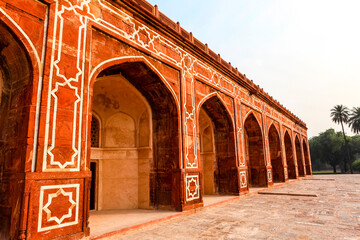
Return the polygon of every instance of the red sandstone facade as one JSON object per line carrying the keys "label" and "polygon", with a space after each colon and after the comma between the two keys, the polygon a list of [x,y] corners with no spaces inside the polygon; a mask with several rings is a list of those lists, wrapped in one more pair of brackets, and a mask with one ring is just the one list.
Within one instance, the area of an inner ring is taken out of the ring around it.
{"label": "red sandstone facade", "polygon": [[[241,73],[189,33],[144,0],[0,0],[0,214],[0,239],[51,239],[56,238],[79,239],[89,235],[89,210],[136,208],[184,210],[203,206],[203,195],[212,194],[237,195],[247,193],[251,186],[266,186],[311,174],[311,164],[306,125]],[[112,191],[111,182],[116,183],[121,192]],[[119,186],[125,180],[127,188]],[[126,197],[117,203],[116,198]]]}

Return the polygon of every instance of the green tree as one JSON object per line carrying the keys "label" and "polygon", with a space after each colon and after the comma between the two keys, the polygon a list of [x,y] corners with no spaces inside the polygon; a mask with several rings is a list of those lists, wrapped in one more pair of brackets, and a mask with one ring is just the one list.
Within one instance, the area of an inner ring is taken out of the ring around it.
{"label": "green tree", "polygon": [[319,136],[311,138],[309,142],[312,159],[314,163],[314,167],[319,166],[323,163],[326,163],[332,166],[334,173],[336,173],[336,167],[342,162],[343,158],[342,148],[344,144],[344,140],[343,140],[341,132],[336,133],[334,129],[329,129],[324,132],[319,135]]}
{"label": "green tree", "polygon": [[[327,164],[333,167],[334,173],[336,172],[336,167],[340,166],[342,172],[344,172],[345,167],[344,154],[345,146],[342,131],[337,132],[333,129],[329,129],[316,136],[309,139],[309,143],[312,161],[312,165],[314,170],[325,170],[326,163]],[[352,165],[352,169],[358,170],[354,166],[358,167],[358,162],[360,158],[360,135],[356,135],[351,137],[349,136],[347,137],[347,141],[349,145],[350,159],[350,164]]]}
{"label": "green tree", "polygon": [[352,131],[356,134],[360,133],[360,107],[354,107],[351,112],[350,117],[348,121]]}
{"label": "green tree", "polygon": [[349,137],[349,141],[350,155],[351,159],[349,160],[351,161],[350,164],[352,164],[355,160],[359,158],[360,154],[360,135],[354,135],[356,136]]}
{"label": "green tree", "polygon": [[356,159],[358,160],[354,161],[352,165],[353,165],[354,170],[359,171],[360,173],[360,159]]}
{"label": "green tree", "polygon": [[[348,145],[346,138],[346,135],[344,129],[344,124],[348,123],[349,117],[349,110],[346,106],[342,105],[335,105],[331,110],[331,115],[332,121],[336,123],[340,123],[342,128],[343,137],[345,142],[345,154],[346,156],[344,164],[344,169],[346,173],[347,171],[347,165],[350,160],[350,155]],[[351,171],[352,173],[352,166],[350,166]]]}
{"label": "green tree", "polygon": [[311,155],[312,163],[312,169],[318,171],[323,170],[322,167],[324,162],[322,162],[322,157],[321,159],[322,152],[320,136],[316,136],[309,139],[309,146]]}

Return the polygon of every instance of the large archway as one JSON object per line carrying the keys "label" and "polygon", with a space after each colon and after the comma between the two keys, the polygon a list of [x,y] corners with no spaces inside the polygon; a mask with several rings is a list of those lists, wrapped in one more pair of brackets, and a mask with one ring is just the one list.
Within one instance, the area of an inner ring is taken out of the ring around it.
{"label": "large archway", "polygon": [[288,132],[286,131],[285,130],[284,142],[285,146],[286,158],[287,164],[288,178],[291,179],[296,179],[296,170],[294,158],[293,152],[293,148],[290,136]]}
{"label": "large archway", "polygon": [[305,160],[306,173],[307,175],[311,175],[311,165],[309,156],[308,151],[307,145],[304,139],[303,141],[303,148]]}
{"label": "large archway", "polygon": [[0,21],[0,224],[0,239],[14,239],[18,237],[20,214],[20,203],[21,205],[24,189],[24,181],[19,177],[25,172],[25,167],[27,152],[30,147],[29,140],[32,136],[28,130],[28,126],[30,115],[30,108],[33,89],[33,73],[31,61],[25,47],[20,40],[4,23]]}
{"label": "large archway", "polygon": [[[99,210],[116,209],[159,209],[180,210],[180,182],[178,173],[180,160],[178,110],[174,97],[157,74],[143,62],[127,62],[103,70],[98,76],[93,88],[93,110],[97,118],[92,119],[92,169],[97,177],[93,179],[96,190],[91,190],[92,197],[96,203],[90,206]],[[99,125],[99,131],[95,128]],[[100,136],[97,142],[96,136]]]}
{"label": "large archway", "polygon": [[270,155],[272,168],[273,178],[273,182],[285,182],[284,169],[282,158],[281,151],[280,137],[276,128],[273,124],[270,128],[269,131],[269,137],[268,135],[269,141]]}
{"label": "large archway", "polygon": [[249,186],[256,187],[260,187],[267,186],[266,166],[265,161],[263,140],[262,131],[258,122],[252,112],[246,119],[244,124],[245,134],[246,158],[249,171]]}
{"label": "large archway", "polygon": [[296,136],[295,139],[295,145],[297,161],[298,168],[298,172],[299,176],[305,176],[303,160],[301,148],[300,142],[298,136]]}
{"label": "large archway", "polygon": [[200,108],[199,116],[200,138],[201,164],[203,172],[203,194],[207,195],[222,194],[237,194],[239,190],[238,187],[238,179],[237,175],[234,130],[232,121],[225,107],[217,96],[213,96],[205,101]]}

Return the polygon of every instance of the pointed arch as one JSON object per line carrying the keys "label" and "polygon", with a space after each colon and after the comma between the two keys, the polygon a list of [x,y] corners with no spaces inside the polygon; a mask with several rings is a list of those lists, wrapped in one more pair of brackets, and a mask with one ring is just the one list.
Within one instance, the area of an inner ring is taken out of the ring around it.
{"label": "pointed arch", "polygon": [[309,151],[307,142],[304,137],[302,142],[303,146],[303,153],[305,158],[305,162],[306,174],[308,175],[312,175],[311,167],[311,163],[309,155]]}
{"label": "pointed arch", "polygon": [[[214,176],[214,180],[208,178],[204,180],[204,184],[214,184],[214,187],[205,186],[205,194],[237,194],[239,191],[238,184],[237,163],[235,147],[236,149],[235,138],[235,129],[233,120],[228,109],[218,94],[213,93],[203,99],[198,106],[198,127],[200,127],[205,120],[205,116],[212,122],[212,126],[211,130],[213,131],[215,151],[215,159],[210,159],[211,161],[202,157],[201,161],[204,165],[203,168],[211,172],[204,172],[204,176]],[[200,112],[204,111],[202,115]],[[214,190],[211,192],[211,188]]]}
{"label": "pointed arch", "polygon": [[[176,94],[168,83],[158,70],[144,57],[120,57],[107,60],[95,67],[91,73],[88,98],[89,100],[88,109],[89,115],[92,109],[90,109],[93,98],[93,90],[96,86],[97,79],[107,78],[106,82],[98,81],[99,86],[105,84],[106,86],[105,92],[98,90],[99,101],[104,101],[112,106],[113,111],[119,111],[120,104],[133,104],[126,99],[118,97],[116,93],[117,88],[111,87],[111,81],[117,82],[119,88],[125,88],[132,92],[130,86],[141,95],[139,98],[145,101],[145,107],[150,105],[150,113],[152,126],[150,127],[152,134],[152,144],[151,149],[141,149],[142,152],[147,151],[147,155],[152,155],[148,160],[148,172],[140,178],[143,183],[138,186],[148,186],[147,190],[139,191],[138,199],[140,204],[140,197],[146,199],[147,207],[141,202],[141,206],[149,208],[179,209],[181,204],[178,198],[175,199],[172,197],[180,195],[178,185],[180,176],[172,173],[180,168],[181,163],[180,148],[180,127],[179,116],[180,110],[178,100]],[[130,148],[136,148],[136,143],[135,138],[129,140]],[[106,100],[108,95],[104,93],[111,92],[113,97],[110,102]],[[136,173],[132,173],[134,178],[139,177]],[[118,135],[114,135],[112,139],[118,139]],[[135,137],[136,130],[132,128]],[[115,147],[115,141],[110,147]],[[136,122],[133,116],[134,126]],[[115,128],[116,123],[111,124]],[[134,206],[138,205],[135,200]]]}
{"label": "pointed arch", "polygon": [[299,176],[305,176],[305,170],[303,162],[303,156],[302,154],[300,142],[298,134],[296,134],[295,137],[295,144],[296,156],[298,168],[298,172]]}
{"label": "pointed arch", "polygon": [[[0,164],[0,196],[1,194],[0,204],[5,211],[0,211],[0,219],[2,219],[2,223],[0,227],[0,235],[8,239],[17,238],[20,215],[20,211],[14,211],[22,201],[24,186],[22,181],[14,180],[9,179],[18,179],[19,174],[24,173],[27,169],[35,171],[36,162],[37,140],[35,128],[36,119],[35,114],[31,114],[36,103],[36,95],[40,78],[40,59],[33,44],[30,39],[15,21],[0,8],[0,79],[1,83],[0,90]],[[11,189],[18,189],[10,195]]]}
{"label": "pointed arch", "polygon": [[245,116],[243,119],[244,119],[244,123],[245,123],[249,116],[252,115],[253,115],[253,116],[256,120],[257,123],[261,130],[262,128],[261,120],[258,119],[257,114],[255,114],[255,111],[251,109]]}
{"label": "pointed arch", "polygon": [[263,141],[263,134],[261,126],[253,113],[249,113],[244,122],[245,149],[246,154],[246,158],[249,174],[249,185],[254,187],[255,186],[267,186],[267,171],[266,166],[265,153]]}
{"label": "pointed arch", "polygon": [[232,115],[230,110],[228,108],[225,102],[219,94],[218,92],[214,92],[209,94],[204,97],[203,98],[199,103],[197,107],[197,111],[196,112],[198,117],[200,110],[202,106],[205,102],[211,98],[216,97],[221,102],[223,107],[225,108],[228,115],[233,123],[234,125],[234,119]]}
{"label": "pointed arch", "polygon": [[290,179],[296,179],[296,169],[294,155],[292,140],[288,130],[286,129],[285,131],[284,138],[285,152],[287,165],[288,177]]}
{"label": "pointed arch", "polygon": [[1,7],[0,10],[0,25],[4,25],[5,26],[10,30],[11,34],[15,35],[17,39],[21,40],[21,42],[30,59],[31,64],[33,69],[34,77],[38,77],[40,73],[41,61],[40,57],[36,48],[34,44],[31,40],[30,38],[21,27],[17,24],[15,20],[10,17]]}
{"label": "pointed arch", "polygon": [[276,182],[283,182],[285,181],[284,168],[282,159],[281,148],[281,141],[280,135],[277,129],[273,123],[272,123],[269,128],[268,134],[270,154],[270,157],[273,175],[273,181]]}
{"label": "pointed arch", "polygon": [[90,73],[88,89],[92,89],[94,84],[100,73],[106,69],[123,64],[128,63],[142,63],[144,64],[160,79],[170,92],[176,102],[177,107],[179,112],[180,112],[180,106],[178,97],[174,90],[173,90],[171,86],[165,78],[157,68],[151,64],[151,62],[144,57],[142,56],[126,56],[122,57],[118,57],[106,60],[97,65]]}

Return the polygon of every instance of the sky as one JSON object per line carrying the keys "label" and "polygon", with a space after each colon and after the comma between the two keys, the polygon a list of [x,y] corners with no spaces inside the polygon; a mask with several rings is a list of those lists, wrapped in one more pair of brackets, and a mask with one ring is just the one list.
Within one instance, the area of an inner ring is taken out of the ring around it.
{"label": "sky", "polygon": [[[154,5],[158,5],[159,10],[176,22],[179,21],[181,26],[188,31],[193,33],[195,37],[204,43],[208,43],[209,48],[216,52],[221,54],[222,58],[233,65],[306,123],[308,128],[308,136],[313,137],[330,128],[340,131],[341,127],[332,122],[330,116],[330,111],[333,106],[343,104],[349,108],[360,107],[360,0],[220,0],[147,0]],[[349,128],[344,129],[348,135],[353,135]]]}

